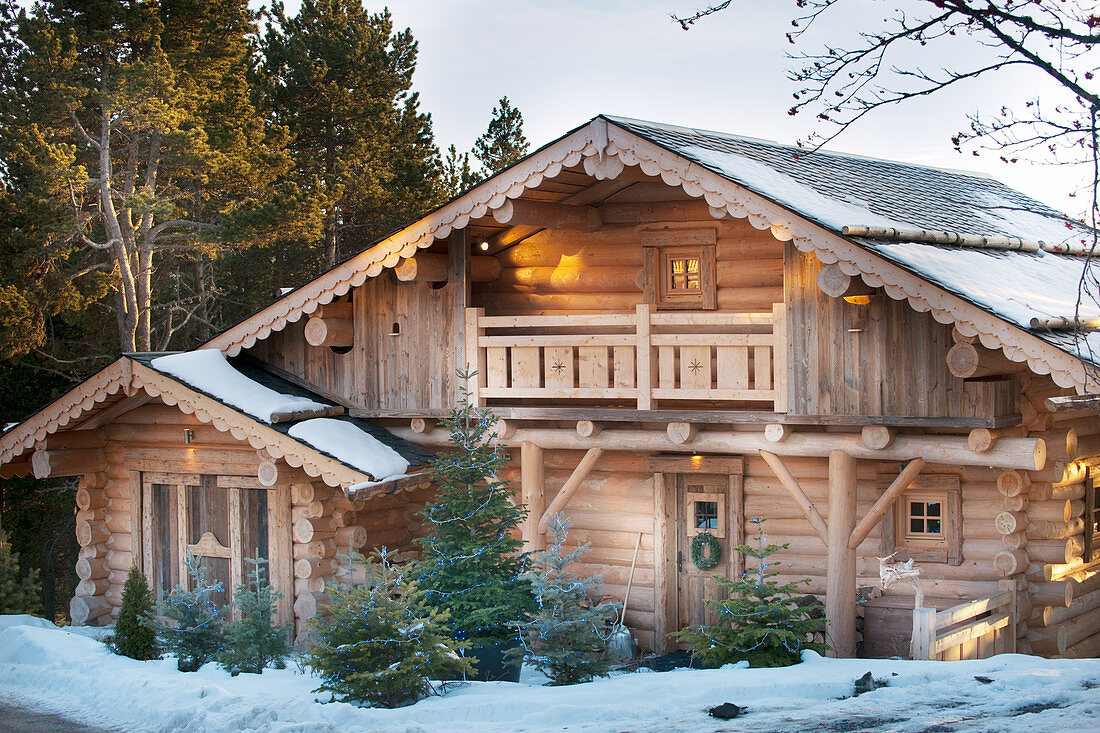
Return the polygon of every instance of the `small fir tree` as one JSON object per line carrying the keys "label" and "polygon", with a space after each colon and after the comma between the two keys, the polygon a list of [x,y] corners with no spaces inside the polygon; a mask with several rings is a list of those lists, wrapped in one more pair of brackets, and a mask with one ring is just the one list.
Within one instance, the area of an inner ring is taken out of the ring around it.
{"label": "small fir tree", "polygon": [[160,658],[161,650],[156,637],[156,625],[153,595],[143,573],[136,566],[131,568],[124,586],[119,614],[113,634],[104,641],[114,653],[138,660],[151,660]]}
{"label": "small fir tree", "polygon": [[524,657],[549,677],[552,685],[564,685],[584,682],[607,675],[612,663],[606,653],[607,636],[605,611],[613,609],[606,606],[597,609],[587,600],[598,596],[602,581],[599,575],[582,578],[567,572],[565,568],[578,560],[589,548],[588,542],[566,553],[564,547],[570,523],[556,514],[547,529],[553,539],[550,548],[533,554],[533,569],[529,575],[533,583],[537,609],[529,620],[513,623],[523,634],[524,647],[513,656]]}
{"label": "small fir tree", "polygon": [[213,600],[213,595],[222,591],[221,585],[208,583],[201,556],[188,553],[185,562],[191,580],[192,590],[187,590],[180,586],[174,587],[160,606],[160,614],[170,622],[160,625],[159,629],[167,650],[178,657],[177,666],[181,672],[195,672],[204,664],[215,659],[224,646],[223,620],[222,611]]}
{"label": "small fir tree", "polygon": [[234,676],[242,672],[260,674],[265,667],[272,666],[278,669],[284,668],[286,659],[290,654],[287,627],[275,628],[271,622],[278,602],[282,595],[271,587],[263,570],[268,561],[260,557],[258,549],[255,557],[246,559],[253,567],[249,574],[249,583],[237,586],[233,594],[233,603],[239,612],[241,618],[226,625],[226,645],[218,657],[219,664]]}
{"label": "small fir tree", "polygon": [[41,603],[37,569],[30,569],[24,572],[20,568],[18,553],[13,551],[6,532],[0,527],[0,614],[27,614],[40,613]]}
{"label": "small fir tree", "polygon": [[[436,477],[441,483],[435,502],[427,504],[421,515],[430,534],[418,540],[425,552],[417,573],[428,604],[449,611],[457,641],[467,641],[474,647],[513,645],[516,634],[509,624],[523,619],[535,608],[529,580],[522,577],[529,559],[520,550],[523,544],[513,533],[527,515],[527,509],[512,503],[510,485],[494,479],[509,459],[493,439],[496,419],[489,410],[481,410],[470,404],[468,388],[463,387],[459,404],[444,422],[455,450],[441,455],[434,463]],[[458,371],[458,377],[466,382],[475,372]]]}
{"label": "small fir tree", "polygon": [[529,149],[529,144],[523,132],[523,117],[520,111],[511,105],[508,97],[504,96],[499,101],[499,106],[492,109],[492,116],[486,132],[476,139],[473,148],[473,155],[482,163],[481,178],[487,178],[501,171],[524,157]]}
{"label": "small fir tree", "polygon": [[[329,585],[328,591],[331,601],[327,609],[331,619],[319,616],[309,620],[319,638],[308,654],[308,663],[323,682],[314,692],[329,691],[338,701],[371,706],[392,708],[414,703],[432,692],[429,680],[472,671],[469,662],[455,653],[466,645],[451,641],[446,625],[448,612],[424,607],[422,592],[401,567],[391,563],[384,549],[374,551],[362,577],[368,578],[364,584]],[[355,554],[356,561],[363,561],[362,556]],[[354,574],[349,572],[344,576],[350,579]]]}
{"label": "small fir tree", "polygon": [[757,567],[735,582],[716,576],[717,583],[728,590],[730,598],[723,600],[705,599],[705,605],[714,612],[716,620],[713,624],[692,626],[670,635],[674,639],[690,643],[694,655],[706,662],[718,665],[747,659],[753,667],[788,666],[800,662],[800,651],[808,649],[823,653],[825,645],[810,642],[811,634],[818,622],[808,616],[806,609],[798,606],[797,582],[781,584],[769,579],[777,576],[778,572],[768,572],[768,568],[776,566],[779,562],[767,563],[767,558],[790,545],[767,545],[763,519],[750,520],[757,525],[756,548],[744,544],[734,550],[757,560]]}

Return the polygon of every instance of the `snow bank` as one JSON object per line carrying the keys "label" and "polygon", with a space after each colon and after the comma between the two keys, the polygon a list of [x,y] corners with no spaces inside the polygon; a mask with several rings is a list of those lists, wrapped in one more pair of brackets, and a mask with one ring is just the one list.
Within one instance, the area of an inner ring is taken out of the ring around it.
{"label": "snow bank", "polygon": [[286,395],[259,384],[246,377],[231,366],[218,349],[202,349],[161,357],[151,360],[152,367],[212,396],[224,403],[233,406],[269,424],[273,413],[299,410],[322,409],[328,406],[305,398]]}
{"label": "snow bank", "polygon": [[[1047,660],[1019,655],[1005,655],[982,661],[942,663],[881,660],[831,660],[807,652],[801,665],[780,669],[679,670],[667,673],[634,673],[565,688],[505,683],[474,683],[399,710],[360,709],[348,704],[327,703],[311,692],[319,683],[307,671],[295,667],[233,678],[211,664],[190,675],[177,672],[174,659],[139,662],[110,654],[101,644],[62,630],[10,624],[0,634],[0,698],[116,729],[162,731],[332,731],[343,730],[505,733],[531,731],[767,731],[858,730],[922,731],[937,726],[955,731],[1093,730],[1100,707],[1100,660]],[[750,707],[747,715],[734,724],[709,718],[706,709],[727,701]],[[888,686],[853,698],[853,681],[868,671]],[[984,685],[975,675],[993,680]]]}
{"label": "snow bank", "polygon": [[410,465],[399,453],[350,422],[331,418],[314,418],[294,424],[289,431],[289,435],[316,448],[361,471],[379,480],[403,475]]}

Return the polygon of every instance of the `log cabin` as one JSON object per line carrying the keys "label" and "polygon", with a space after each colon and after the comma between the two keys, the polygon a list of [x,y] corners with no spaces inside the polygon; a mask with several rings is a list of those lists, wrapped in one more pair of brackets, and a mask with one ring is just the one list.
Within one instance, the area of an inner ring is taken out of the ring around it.
{"label": "log cabin", "polygon": [[[631,585],[625,619],[649,651],[671,650],[668,633],[709,618],[703,600],[720,592],[714,577],[742,574],[741,544],[753,518],[765,518],[769,541],[790,545],[776,556],[781,580],[808,579],[807,591],[823,599],[831,655],[905,655],[951,660],[1011,651],[1080,658],[1100,653],[1100,419],[1095,398],[1100,308],[1076,295],[1094,233],[1057,212],[987,177],[617,117],[598,116],[187,353],[126,355],[0,436],[2,475],[78,476],[79,585],[71,607],[73,623],[108,623],[117,612],[126,570],[139,565],[159,592],[187,579],[180,565],[187,550],[203,553],[229,590],[243,577],[243,559],[256,551],[271,559],[271,580],[284,595],[279,617],[298,629],[323,606],[341,546],[384,546],[414,553],[418,511],[433,493],[427,463],[448,441],[439,423],[458,399],[457,368],[471,366],[471,398],[500,416],[497,439],[512,455],[506,475],[530,512],[521,532],[528,550],[545,547],[547,519],[558,512],[573,519],[571,542],[591,544],[579,571],[603,574],[605,591],[621,599]],[[912,590],[897,585],[877,595],[879,558],[893,555],[919,566],[925,604],[914,612]],[[703,531],[717,539],[719,565],[701,571],[690,550]]]}

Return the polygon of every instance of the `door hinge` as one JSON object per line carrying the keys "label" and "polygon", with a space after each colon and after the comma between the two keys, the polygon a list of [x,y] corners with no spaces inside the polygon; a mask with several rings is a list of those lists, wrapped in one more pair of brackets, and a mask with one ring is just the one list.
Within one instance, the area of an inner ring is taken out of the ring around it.
{"label": "door hinge", "polygon": [[677,560],[678,572],[683,572],[683,552],[678,550],[677,556],[678,554]]}

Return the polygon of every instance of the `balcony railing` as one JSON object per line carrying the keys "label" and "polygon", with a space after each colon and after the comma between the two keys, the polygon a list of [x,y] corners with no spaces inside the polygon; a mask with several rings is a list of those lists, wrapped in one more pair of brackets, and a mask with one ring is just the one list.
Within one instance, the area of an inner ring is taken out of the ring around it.
{"label": "balcony railing", "polygon": [[763,403],[776,412],[786,412],[786,338],[783,305],[777,303],[769,313],[654,312],[649,305],[639,305],[633,314],[587,314],[540,316],[486,316],[483,309],[466,309],[466,356],[477,369],[476,385],[471,385],[473,397],[483,404],[486,400],[521,403],[533,400],[565,401],[576,400],[635,404],[638,410],[660,409],[672,403],[704,403],[709,408],[730,406],[734,403]]}

